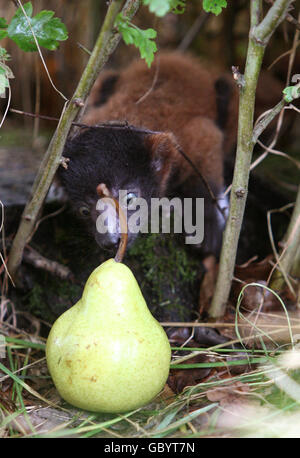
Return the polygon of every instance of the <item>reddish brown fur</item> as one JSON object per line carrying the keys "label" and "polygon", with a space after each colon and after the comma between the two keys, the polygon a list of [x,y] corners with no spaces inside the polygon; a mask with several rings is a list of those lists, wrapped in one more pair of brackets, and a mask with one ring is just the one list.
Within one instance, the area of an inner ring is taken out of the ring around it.
{"label": "reddish brown fur", "polygon": [[[214,184],[219,190],[223,183],[223,151],[231,149],[236,135],[236,109],[237,103],[236,91],[233,85],[233,96],[231,101],[229,121],[224,135],[216,125],[217,113],[215,83],[218,75],[201,65],[198,59],[181,55],[177,53],[159,54],[149,70],[144,62],[140,60],[132,64],[126,69],[120,72],[114,93],[103,106],[98,107],[94,106],[98,98],[102,82],[107,76],[105,72],[98,80],[94,87],[89,100],[89,108],[82,121],[91,125],[111,120],[127,121],[131,124],[156,131],[172,133],[183,150],[192,160],[209,182]],[[192,172],[191,167],[175,148],[168,148],[171,163],[176,163],[180,172],[178,184],[185,181]]]}
{"label": "reddish brown fur", "polygon": [[159,179],[160,187],[160,195],[164,195],[172,169],[178,161],[178,151],[176,148],[177,143],[175,138],[172,133],[162,133],[156,134],[156,133],[149,136],[146,140],[147,144],[148,144],[153,156],[157,159],[161,159],[161,164],[159,168],[156,172]]}

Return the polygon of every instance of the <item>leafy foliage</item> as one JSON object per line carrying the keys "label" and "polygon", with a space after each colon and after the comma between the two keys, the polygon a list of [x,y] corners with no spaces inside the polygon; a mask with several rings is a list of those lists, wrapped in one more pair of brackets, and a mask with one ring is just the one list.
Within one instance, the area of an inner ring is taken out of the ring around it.
{"label": "leafy foliage", "polygon": [[148,28],[150,29],[143,30],[128,21],[128,19],[124,18],[122,14],[118,14],[115,24],[121,34],[123,39],[126,44],[133,44],[139,49],[141,57],[145,60],[149,68],[154,58],[154,54],[157,50],[156,43],[152,40],[156,37],[157,33],[154,29]]}
{"label": "leafy foliage", "polygon": [[0,48],[0,61],[5,61],[10,60],[10,56],[6,50],[5,48],[1,47]]}
{"label": "leafy foliage", "polygon": [[0,97],[3,98],[5,97],[5,90],[8,86],[9,88],[9,83],[8,79],[10,78],[14,78],[14,76],[11,70],[5,63],[6,61],[10,59],[10,57],[6,50],[4,48],[0,47]]}
{"label": "leafy foliage", "polygon": [[184,12],[185,8],[185,0],[167,0],[163,1],[159,0],[143,0],[143,3],[148,6],[150,11],[160,17],[164,16],[165,15],[169,12],[171,11],[176,14],[180,14]]}
{"label": "leafy foliage", "polygon": [[[157,33],[154,29],[150,28],[146,30],[142,30],[135,25],[131,23],[120,14],[119,13],[115,24],[122,36],[125,43],[134,45],[139,49],[141,57],[146,61],[149,68],[154,58],[154,54],[157,50],[156,42],[152,41],[156,38]],[[160,17],[164,16],[171,11],[176,14],[180,14],[184,12],[185,8],[185,0],[143,0],[144,5],[148,6],[150,11]]]}
{"label": "leafy foliage", "polygon": [[[38,44],[50,50],[56,50],[60,41],[66,40],[68,36],[66,28],[59,18],[54,18],[54,12],[45,10],[39,12],[36,16],[32,17],[33,8],[31,2],[27,2],[23,7],[26,14],[26,17],[22,8],[18,8],[9,25],[4,17],[0,17],[0,39],[7,37],[11,38],[23,51],[36,51],[37,47],[34,38],[35,35]],[[4,48],[0,47],[0,97],[5,97],[5,90],[9,85],[9,79],[14,77],[12,72],[5,62],[9,59],[9,55]]]}
{"label": "leafy foliage", "polygon": [[24,10],[27,16],[25,16],[21,8],[18,9],[12,19],[8,26],[4,18],[0,18],[0,39],[6,36],[10,38],[24,51],[36,51],[37,47],[33,35],[34,34],[40,46],[50,50],[55,50],[59,46],[59,42],[67,39],[68,36],[66,28],[59,18],[53,17],[55,12],[44,10],[39,12],[36,16],[32,17],[32,12],[33,10],[31,2],[27,2],[24,6]]}
{"label": "leafy foliage", "polygon": [[8,78],[7,80],[6,74],[6,70],[4,64],[0,63],[0,97],[5,97],[5,90],[9,85]]}
{"label": "leafy foliage", "polygon": [[210,12],[216,15],[219,15],[222,11],[222,9],[227,7],[227,1],[225,0],[203,0],[203,8],[206,12]]}
{"label": "leafy foliage", "polygon": [[5,18],[1,17],[0,18],[0,29],[7,28],[8,25]]}
{"label": "leafy foliage", "polygon": [[[133,44],[139,48],[141,56],[146,61],[149,68],[154,58],[154,54],[157,50],[155,42],[151,41],[156,37],[156,31],[153,29],[142,30],[130,23],[120,14],[117,19],[116,25],[126,44]],[[185,10],[186,0],[143,0],[143,4],[148,6],[150,11],[161,18],[171,11],[176,14],[182,14]],[[221,13],[223,8],[227,6],[227,0],[203,0],[203,9],[207,12],[211,12],[217,15]]]}
{"label": "leafy foliage", "polygon": [[0,39],[5,38],[7,35],[7,31],[5,30],[7,27],[8,26],[6,20],[4,19],[6,18],[0,17]]}
{"label": "leafy foliage", "polygon": [[286,87],[283,91],[284,96],[284,100],[289,103],[290,103],[295,99],[299,98],[300,96],[300,85],[298,82],[298,84],[294,86],[290,86]]}

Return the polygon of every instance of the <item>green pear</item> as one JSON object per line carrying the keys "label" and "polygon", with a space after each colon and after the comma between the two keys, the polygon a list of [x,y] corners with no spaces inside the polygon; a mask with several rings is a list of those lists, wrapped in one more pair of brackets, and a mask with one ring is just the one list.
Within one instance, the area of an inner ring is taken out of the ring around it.
{"label": "green pear", "polygon": [[49,371],[60,395],[69,403],[80,408],[92,411],[116,413],[131,410],[147,404],[161,391],[168,377],[171,353],[169,342],[166,334],[160,324],[154,319],[147,306],[134,275],[126,265],[113,259],[109,259],[94,270],[88,279],[81,298],[77,303],[58,318],[51,329],[46,346],[46,355]]}

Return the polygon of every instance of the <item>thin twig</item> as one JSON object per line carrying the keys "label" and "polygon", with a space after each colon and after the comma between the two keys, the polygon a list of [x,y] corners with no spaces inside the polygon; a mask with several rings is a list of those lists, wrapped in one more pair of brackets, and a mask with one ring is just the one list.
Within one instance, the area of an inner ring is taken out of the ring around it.
{"label": "thin twig", "polygon": [[[267,69],[268,71],[272,69],[276,64],[280,60],[286,56],[291,54],[292,53],[292,49],[289,50],[279,56],[271,63]],[[299,46],[300,42],[299,40],[297,43],[297,47]]]}
{"label": "thin twig", "polygon": [[56,261],[50,260],[46,258],[39,253],[31,247],[27,245],[24,251],[24,261],[30,264],[39,269],[44,270],[62,279],[74,279],[73,275],[70,269],[66,266],[62,265]]}
{"label": "thin twig", "polygon": [[30,239],[32,239],[33,236],[37,230],[41,223],[50,218],[54,217],[58,215],[64,211],[66,207],[66,205],[63,205],[62,207],[55,211],[46,215],[39,219],[36,223],[33,231],[30,235]]}
{"label": "thin twig", "polygon": [[286,102],[283,98],[274,108],[265,112],[265,116],[258,122],[257,120],[255,125],[256,126],[254,126],[252,139],[254,144],[258,141],[257,140],[262,133],[268,126],[272,121],[282,110]]}
{"label": "thin twig", "polygon": [[268,230],[270,241],[272,248],[276,261],[276,262],[273,266],[270,272],[267,281],[268,285],[270,281],[273,274],[275,270],[279,268],[283,276],[285,281],[289,288],[291,292],[295,295],[295,291],[290,281],[289,280],[287,273],[281,264],[282,258],[288,246],[288,243],[287,245],[284,249],[280,255],[279,254],[276,249],[275,243],[272,231],[271,217],[272,213],[278,212],[282,212],[284,211],[292,205],[288,204],[281,208],[276,210],[272,210],[267,212],[267,218]]}
{"label": "thin twig", "polygon": [[150,94],[153,90],[157,82],[159,71],[159,56],[157,56],[157,61],[154,75],[152,83],[150,88],[145,92],[143,96],[142,96],[135,102],[137,105],[143,102]]}
{"label": "thin twig", "polygon": [[89,55],[91,55],[91,51],[86,48],[86,47],[81,44],[82,43],[77,42],[77,46]]}
{"label": "thin twig", "polygon": [[292,24],[300,31],[300,24],[291,14],[287,14],[286,20]]}
{"label": "thin twig", "polygon": [[[4,206],[1,200],[0,201],[1,213],[1,217],[0,232],[2,239],[2,241],[3,251],[4,257],[0,251],[0,258],[3,266],[7,275],[11,281],[14,287],[15,285],[15,284],[10,274],[6,265],[6,251],[5,244],[4,225]],[[7,285],[5,285],[6,281],[4,281],[4,290],[0,292],[3,295],[6,289]]]}
{"label": "thin twig", "polygon": [[[268,152],[285,158],[289,160],[300,170],[300,161],[299,161],[285,153],[278,150],[276,150],[265,145],[259,140],[257,140],[257,143]],[[251,168],[254,168],[255,165],[257,165],[255,160],[255,162],[251,165]]]}
{"label": "thin twig", "polygon": [[209,13],[202,11],[201,13],[196,19],[186,34],[181,42],[178,47],[178,51],[185,52],[189,47],[204,25],[209,17]]}

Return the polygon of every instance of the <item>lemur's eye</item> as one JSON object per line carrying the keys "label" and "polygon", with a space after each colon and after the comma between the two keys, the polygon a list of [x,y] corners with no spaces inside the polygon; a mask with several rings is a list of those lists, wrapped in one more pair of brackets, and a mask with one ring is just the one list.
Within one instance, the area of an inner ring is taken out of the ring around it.
{"label": "lemur's eye", "polygon": [[83,206],[79,208],[79,213],[83,216],[85,217],[90,215],[90,211],[89,207],[85,206]]}
{"label": "lemur's eye", "polygon": [[126,205],[128,206],[132,204],[137,197],[137,195],[135,193],[131,192],[127,194],[126,199]]}

